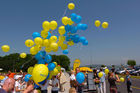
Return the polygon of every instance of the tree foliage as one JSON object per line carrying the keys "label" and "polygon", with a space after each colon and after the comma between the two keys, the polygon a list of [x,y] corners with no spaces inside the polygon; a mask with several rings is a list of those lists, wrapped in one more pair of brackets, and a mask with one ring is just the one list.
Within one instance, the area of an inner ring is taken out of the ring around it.
{"label": "tree foliage", "polygon": [[131,66],[135,66],[136,65],[136,61],[134,60],[128,60],[127,63],[127,65]]}
{"label": "tree foliage", "polygon": [[[27,54],[27,57],[23,59],[19,57],[19,54],[18,53],[14,53],[14,54],[7,55],[3,57],[0,57],[0,69],[1,67],[4,71],[8,71],[9,70],[14,71],[16,69],[18,71],[22,69],[23,71],[27,71],[27,69],[31,66],[35,66],[33,65],[37,64],[37,60],[34,58],[35,57],[29,54]],[[52,55],[52,62],[57,62],[58,64],[59,65],[67,70],[69,70],[70,63],[70,59],[65,55]]]}

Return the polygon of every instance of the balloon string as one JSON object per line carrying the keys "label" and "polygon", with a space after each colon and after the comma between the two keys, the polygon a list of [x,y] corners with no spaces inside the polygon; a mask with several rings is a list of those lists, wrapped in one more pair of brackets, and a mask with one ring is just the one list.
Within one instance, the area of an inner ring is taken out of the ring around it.
{"label": "balloon string", "polygon": [[34,57],[31,57],[33,58],[29,60],[24,63],[21,67],[22,68],[23,68],[25,64],[30,62]]}

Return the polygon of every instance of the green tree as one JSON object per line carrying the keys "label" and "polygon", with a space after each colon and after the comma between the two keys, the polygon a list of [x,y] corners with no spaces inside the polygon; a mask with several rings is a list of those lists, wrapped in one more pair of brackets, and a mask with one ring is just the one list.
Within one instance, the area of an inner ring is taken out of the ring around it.
{"label": "green tree", "polygon": [[[16,69],[18,71],[20,71],[22,69],[23,71],[27,71],[27,69],[31,66],[35,66],[33,65],[37,64],[37,60],[34,58],[35,57],[29,54],[27,54],[27,57],[23,59],[19,57],[19,54],[17,53],[12,53],[14,54],[10,54],[3,57],[0,57],[0,68],[3,68],[4,71],[8,71],[9,70],[14,71]],[[59,65],[67,70],[70,70],[70,59],[65,55],[52,55],[52,62],[57,62],[58,64]]]}
{"label": "green tree", "polygon": [[129,60],[127,61],[127,65],[128,65],[132,67],[134,67],[136,65],[136,61],[134,60]]}
{"label": "green tree", "polygon": [[104,68],[106,66],[103,64],[100,66]]}

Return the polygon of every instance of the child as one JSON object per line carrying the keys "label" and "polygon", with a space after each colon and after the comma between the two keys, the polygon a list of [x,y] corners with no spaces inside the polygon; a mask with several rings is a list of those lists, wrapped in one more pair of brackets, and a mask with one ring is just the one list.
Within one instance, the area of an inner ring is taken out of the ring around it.
{"label": "child", "polygon": [[53,76],[52,79],[52,84],[50,84],[48,85],[52,86],[52,93],[58,93],[59,90],[58,85],[59,82],[57,78],[55,77],[57,76]]}

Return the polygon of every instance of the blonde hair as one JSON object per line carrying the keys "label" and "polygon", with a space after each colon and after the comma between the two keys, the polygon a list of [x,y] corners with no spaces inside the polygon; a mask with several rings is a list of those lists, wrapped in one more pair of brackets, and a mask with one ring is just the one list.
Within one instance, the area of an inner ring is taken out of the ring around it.
{"label": "blonde hair", "polygon": [[69,93],[77,93],[75,88],[73,87],[69,89]]}

